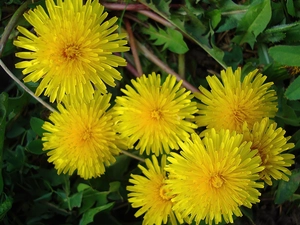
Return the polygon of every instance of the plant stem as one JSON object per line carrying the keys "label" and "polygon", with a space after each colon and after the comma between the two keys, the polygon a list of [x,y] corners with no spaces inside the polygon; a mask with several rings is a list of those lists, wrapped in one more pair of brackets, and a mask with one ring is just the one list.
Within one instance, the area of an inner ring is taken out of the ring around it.
{"label": "plant stem", "polygon": [[143,73],[142,68],[138,54],[137,47],[136,48],[136,43],[131,27],[131,25],[128,19],[125,19],[125,24],[126,28],[129,38],[129,42],[131,51],[133,55],[135,65],[138,72],[138,76],[142,76]]}
{"label": "plant stem", "polygon": [[1,58],[4,47],[8,39],[11,32],[14,28],[19,18],[26,10],[28,5],[31,1],[32,0],[28,0],[22,4],[16,11],[13,15],[5,28],[5,29],[2,35],[0,42],[0,58]]}
{"label": "plant stem", "polygon": [[148,9],[148,7],[144,5],[140,4],[134,4],[118,3],[113,3],[99,2],[107,9],[116,11],[117,10],[121,10],[132,11],[143,10]]}
{"label": "plant stem", "polygon": [[185,54],[179,54],[178,57],[178,72],[179,76],[183,79],[185,78]]}
{"label": "plant stem", "polygon": [[142,158],[131,153],[127,151],[121,150],[121,151],[123,154],[135,159],[141,161],[141,162],[145,162],[146,161]]}
{"label": "plant stem", "polygon": [[157,14],[151,11],[147,10],[139,10],[138,12],[156,21],[157,22],[158,22],[167,27],[169,27],[174,28],[175,26],[171,23],[163,18]]}
{"label": "plant stem", "polygon": [[180,77],[180,75],[178,74],[173,70],[165,64],[157,57],[150,51],[147,48],[137,41],[138,48],[140,49],[146,58],[147,58],[163,70],[170,74],[175,76],[179,82],[181,80],[183,81],[182,85],[189,90],[194,93],[200,91],[188,82]]}
{"label": "plant stem", "polygon": [[53,108],[47,103],[40,98],[38,97],[23,83],[9,70],[3,62],[4,61],[0,60],[0,65],[9,76],[23,89],[35,99],[44,106],[52,112],[53,112],[57,111]]}

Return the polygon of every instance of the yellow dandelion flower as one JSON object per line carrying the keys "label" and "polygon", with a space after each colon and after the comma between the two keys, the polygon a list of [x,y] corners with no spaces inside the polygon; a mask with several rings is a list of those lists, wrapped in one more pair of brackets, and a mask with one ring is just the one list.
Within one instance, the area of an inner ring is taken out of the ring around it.
{"label": "yellow dandelion flower", "polygon": [[187,139],[197,126],[185,119],[194,118],[193,114],[197,111],[196,103],[191,101],[193,97],[192,93],[181,87],[182,82],[176,82],[176,78],[172,75],[168,75],[165,81],[161,84],[161,76],[153,73],[147,77],[144,75],[136,80],[132,80],[132,84],[134,88],[126,84],[126,89],[121,89],[125,96],[117,97],[116,101],[117,105],[114,107],[116,114],[116,120],[121,137],[128,137],[129,146],[133,146],[138,141],[134,149],[140,149],[141,155],[145,150],[148,155],[152,152],[158,155],[164,152],[169,153],[171,149],[178,149],[178,141]]}
{"label": "yellow dandelion flower", "polygon": [[191,134],[193,139],[181,144],[181,155],[172,151],[168,159],[169,163],[165,169],[169,174],[169,178],[166,182],[171,194],[174,205],[172,209],[180,212],[183,218],[190,216],[190,223],[193,219],[197,224],[204,219],[207,224],[220,223],[224,219],[226,223],[233,223],[233,214],[237,216],[242,216],[239,206],[245,206],[251,208],[253,204],[259,202],[260,193],[256,188],[263,188],[263,183],[257,183],[256,180],[259,179],[259,174],[263,169],[260,157],[256,156],[257,150],[251,151],[251,142],[243,142],[243,135],[232,132],[228,130],[221,130],[217,132],[212,128],[202,140],[197,134]]}
{"label": "yellow dandelion flower", "polygon": [[252,143],[251,149],[258,149],[258,154],[262,160],[262,166],[264,166],[264,170],[260,172],[260,176],[268,185],[272,185],[271,177],[276,180],[281,179],[287,181],[290,179],[285,175],[291,175],[291,171],[286,167],[290,167],[294,162],[293,159],[296,157],[292,154],[282,153],[294,147],[294,143],[286,143],[291,137],[284,137],[285,131],[281,128],[276,129],[277,125],[275,122],[269,122],[269,118],[263,118],[261,122],[256,122],[253,127],[253,129],[249,129],[245,123],[243,129],[243,135],[245,141],[251,141]]}
{"label": "yellow dandelion flower", "polygon": [[112,115],[105,112],[110,105],[109,102],[112,94],[102,95],[96,91],[94,99],[88,102],[84,101],[79,101],[75,99],[71,99],[64,100],[65,107],[61,104],[58,105],[59,112],[53,112],[48,119],[52,122],[45,122],[42,128],[46,131],[43,135],[42,140],[44,141],[43,150],[49,150],[46,155],[50,156],[48,161],[53,163],[58,171],[58,174],[63,173],[67,173],[71,175],[76,169],[78,175],[84,179],[88,179],[99,176],[105,172],[105,167],[116,161],[114,155],[120,154],[116,143],[118,139],[113,129],[113,122]]}
{"label": "yellow dandelion flower", "polygon": [[168,195],[168,190],[165,185],[166,175],[164,168],[166,164],[166,156],[164,155],[162,156],[161,165],[159,165],[157,158],[152,154],[152,162],[150,159],[146,159],[145,161],[147,168],[140,165],[138,166],[141,170],[145,176],[137,175],[131,175],[132,179],[128,179],[132,186],[127,186],[127,190],[129,191],[128,200],[134,208],[140,208],[135,214],[136,217],[138,217],[145,213],[143,220],[143,225],[154,225],[166,224],[169,220],[172,225],[177,225],[176,217],[181,224],[183,221],[178,213],[172,211],[172,207],[171,196]]}
{"label": "yellow dandelion flower", "polygon": [[126,61],[122,58],[113,54],[115,52],[121,52],[128,51],[130,48],[123,46],[128,42],[122,39],[127,35],[123,34],[114,33],[119,26],[114,25],[118,18],[114,17],[106,21],[105,20],[108,14],[103,12],[105,8],[96,1],[88,0],[84,5],[82,0],[57,0],[57,6],[53,0],[46,0],[47,13],[41,6],[24,14],[25,19],[34,27],[35,35],[23,27],[19,26],[17,30],[25,36],[19,36],[14,43],[17,46],[30,51],[16,53],[16,56],[26,60],[16,64],[16,68],[24,68],[23,73],[25,75],[24,82],[36,82],[41,81],[36,91],[36,95],[40,95],[45,90],[44,94],[50,97],[51,102],[57,101],[60,102],[66,94],[75,95],[88,100],[92,99],[95,87],[103,93],[106,93],[106,87],[104,82],[110,86],[115,86],[115,79],[120,80],[122,75],[113,67],[126,66]]}
{"label": "yellow dandelion flower", "polygon": [[277,111],[277,101],[276,92],[270,89],[273,83],[272,82],[264,83],[267,77],[261,74],[256,70],[252,71],[241,81],[241,68],[239,68],[233,73],[232,69],[230,67],[225,71],[221,71],[221,81],[215,76],[208,76],[207,80],[211,89],[211,92],[202,87],[199,88],[202,93],[195,93],[195,95],[202,103],[198,104],[199,112],[195,119],[198,126],[206,126],[207,128],[224,129],[241,132],[243,124],[245,120],[250,127],[257,121],[259,121],[265,117],[274,117]]}

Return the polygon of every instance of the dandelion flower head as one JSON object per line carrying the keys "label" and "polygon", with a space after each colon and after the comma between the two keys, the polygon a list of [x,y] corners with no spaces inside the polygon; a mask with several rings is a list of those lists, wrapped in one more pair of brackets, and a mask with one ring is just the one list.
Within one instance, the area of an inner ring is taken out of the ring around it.
{"label": "dandelion flower head", "polygon": [[132,178],[128,180],[132,185],[126,187],[129,192],[128,197],[129,197],[128,201],[132,204],[132,207],[136,208],[140,208],[135,214],[136,217],[138,217],[145,213],[143,220],[143,225],[154,225],[166,224],[169,220],[172,225],[177,225],[176,218],[177,218],[179,222],[183,222],[179,214],[173,212],[172,207],[171,196],[168,195],[168,190],[165,185],[166,175],[164,168],[166,164],[166,155],[162,155],[161,165],[159,165],[157,158],[152,154],[152,160],[146,159],[145,161],[147,168],[140,165],[139,166],[144,176],[140,175],[136,175],[132,174],[131,176]]}
{"label": "dandelion flower head", "polygon": [[245,141],[251,141],[252,143],[251,149],[258,149],[258,154],[262,160],[262,166],[264,166],[264,170],[260,172],[260,178],[264,180],[268,185],[272,185],[272,177],[276,180],[282,179],[288,181],[289,179],[287,175],[291,175],[291,171],[286,167],[290,167],[294,162],[295,157],[293,154],[285,153],[284,152],[294,147],[294,143],[286,143],[291,137],[284,137],[286,131],[281,128],[276,128],[277,124],[274,122],[270,122],[268,118],[263,118],[260,122],[256,122],[253,127],[253,129],[249,129],[245,123],[243,129],[243,135]]}
{"label": "dandelion flower head", "polygon": [[233,223],[233,215],[238,216],[243,216],[239,206],[245,206],[251,208],[253,204],[259,202],[260,192],[256,189],[263,188],[263,183],[256,182],[259,178],[259,174],[263,169],[260,157],[256,156],[257,150],[253,152],[250,148],[252,142],[243,142],[243,136],[227,130],[221,130],[216,132],[215,129],[210,129],[202,140],[197,134],[192,134],[192,139],[181,144],[182,151],[179,153],[173,151],[167,159],[171,163],[166,166],[166,171],[169,172],[169,178],[166,182],[174,203],[173,209],[179,212],[183,218],[190,216],[190,222],[194,219],[197,225],[204,219],[206,224],[219,223],[223,221]]}
{"label": "dandelion flower head", "polygon": [[198,114],[195,119],[198,126],[206,126],[206,128],[225,129],[241,132],[244,121],[247,122],[248,126],[252,127],[256,121],[260,121],[262,118],[267,117],[273,118],[277,111],[277,101],[276,92],[270,88],[273,84],[272,82],[264,83],[267,77],[261,74],[256,70],[252,71],[241,81],[241,68],[238,68],[234,73],[230,67],[225,71],[221,71],[221,81],[215,76],[209,76],[206,78],[211,89],[210,91],[201,86],[199,88],[202,93],[195,93],[195,97],[199,99],[201,103],[197,105],[199,109]]}
{"label": "dandelion flower head", "polygon": [[186,91],[186,89],[181,87],[182,82],[177,82],[174,76],[168,75],[165,81],[161,84],[161,76],[153,73],[148,76],[144,75],[136,80],[132,80],[133,87],[126,85],[126,89],[121,90],[126,95],[117,98],[115,107],[116,121],[121,137],[128,137],[129,146],[133,146],[137,142],[135,149],[140,149],[141,155],[145,150],[148,156],[151,152],[157,155],[164,152],[169,153],[170,149],[178,149],[178,141],[187,139],[197,126],[188,120],[194,118],[193,114],[197,111],[196,103],[191,101],[193,97],[190,91]]}
{"label": "dandelion flower head", "polygon": [[59,112],[53,112],[49,118],[50,122],[45,122],[42,128],[46,131],[43,135],[42,140],[44,141],[43,150],[48,151],[47,154],[49,157],[48,161],[53,163],[59,174],[64,173],[72,174],[76,169],[78,175],[85,179],[96,178],[105,172],[105,167],[115,162],[115,155],[119,154],[119,149],[117,145],[118,138],[113,130],[113,122],[112,115],[105,112],[110,105],[109,102],[112,94],[101,95],[99,92],[95,92],[95,96],[93,100],[87,102],[69,98],[64,100],[64,106],[58,103],[58,108]]}
{"label": "dandelion flower head", "polygon": [[40,95],[44,91],[44,95],[49,96],[51,102],[57,101],[60,102],[66,94],[74,95],[88,100],[92,99],[95,87],[103,93],[106,93],[106,87],[105,83],[111,86],[115,86],[115,79],[120,80],[122,75],[114,68],[126,65],[126,61],[122,58],[113,54],[115,52],[121,52],[128,51],[130,48],[123,46],[128,42],[122,39],[127,35],[115,33],[118,26],[115,24],[118,18],[114,17],[105,21],[108,14],[104,11],[104,7],[96,1],[88,0],[84,5],[82,0],[58,0],[56,5],[53,0],[46,0],[46,11],[42,6],[38,6],[34,9],[24,14],[25,19],[32,25],[36,34],[34,34],[25,28],[20,26],[17,28],[22,35],[18,37],[14,44],[19,47],[30,51],[18,52],[16,56],[25,60],[16,64],[16,68],[22,68],[25,76],[24,82],[36,82],[41,81],[36,91],[36,95]]}

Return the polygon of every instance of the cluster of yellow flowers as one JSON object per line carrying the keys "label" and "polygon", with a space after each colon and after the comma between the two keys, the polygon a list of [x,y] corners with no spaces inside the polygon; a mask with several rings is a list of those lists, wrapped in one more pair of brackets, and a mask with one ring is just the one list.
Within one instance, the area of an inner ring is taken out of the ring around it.
{"label": "cluster of yellow flowers", "polygon": [[[121,131],[132,140],[134,136],[134,142],[139,141],[138,146],[142,152],[145,148],[148,155],[150,150],[156,154],[161,153],[162,145],[167,157],[163,155],[160,167],[156,158],[152,155],[152,160],[146,159],[146,168],[140,166],[144,176],[140,175],[133,175],[129,181],[132,185],[127,188],[129,192],[129,200],[133,207],[140,207],[135,216],[145,213],[144,224],[166,224],[169,218],[171,225],[185,222],[190,223],[194,221],[198,224],[203,220],[208,224],[217,224],[223,221],[227,223],[233,223],[234,216],[242,216],[241,205],[251,208],[252,204],[259,203],[260,189],[264,187],[264,182],[272,186],[272,178],[276,180],[282,179],[286,181],[291,173],[288,168],[293,164],[294,154],[284,153],[295,145],[287,142],[291,137],[284,137],[285,131],[277,126],[272,120],[277,112],[277,101],[276,92],[271,89],[272,82],[265,83],[266,77],[254,70],[242,79],[240,67],[234,73],[230,67],[225,71],[221,71],[221,79],[215,76],[207,76],[210,91],[200,86],[200,93],[193,93],[199,101],[196,109],[189,92],[182,88],[177,90],[180,94],[186,103],[168,104],[168,98],[177,101],[176,95],[172,90],[173,86],[169,86],[169,93],[174,93],[172,96],[163,92],[165,83],[159,89],[157,84],[142,88],[137,85],[139,81],[133,83],[140,95],[130,87],[124,92],[127,96],[120,97],[117,101],[120,106],[116,110],[119,115],[119,124],[123,127]],[[205,129],[200,134],[196,133],[194,124]],[[135,113],[127,117],[126,113],[134,110]],[[146,128],[155,124],[156,130]],[[179,137],[175,139],[173,135],[174,130]],[[133,117],[139,113],[141,120]],[[169,151],[179,147],[181,151]],[[143,96],[147,92],[147,100]],[[157,95],[158,90],[162,92]]]}
{"label": "cluster of yellow flowers", "polygon": [[[25,36],[20,36],[13,44],[28,51],[17,53],[17,57],[28,60],[19,62],[15,67],[24,69],[24,82],[40,82],[35,94],[50,96],[50,102],[57,102],[57,111],[53,112],[43,126],[45,132],[43,136],[44,148],[58,172],[73,174],[75,170],[84,180],[99,176],[105,172],[105,166],[112,164],[122,148],[135,149],[141,154],[151,156],[145,160],[146,167],[138,165],[144,175],[133,175],[127,188],[129,200],[133,207],[140,208],[135,215],[140,216],[144,214],[143,224],[190,223],[194,220],[197,224],[204,220],[209,224],[223,222],[233,222],[234,216],[242,216],[240,206],[250,207],[259,201],[260,190],[265,184],[272,185],[272,178],[287,180],[291,173],[288,168],[293,164],[294,155],[284,152],[294,147],[293,143],[286,143],[291,137],[285,137],[285,131],[272,121],[277,111],[277,98],[271,82],[265,83],[266,78],[256,70],[242,78],[240,68],[233,72],[231,68],[221,72],[221,78],[214,76],[206,77],[211,90],[200,87],[200,92],[194,94],[181,87],[182,81],[177,82],[174,76],[168,75],[163,82],[160,75],[154,73],[138,78],[121,90],[124,95],[116,98],[114,105],[110,108],[111,93],[107,93],[106,84],[113,87],[122,77],[116,68],[126,65],[126,60],[112,53],[128,51],[126,35],[115,33],[118,27],[115,16],[107,21],[103,6],[96,1],[69,0],[61,1],[46,0],[47,12],[40,6],[23,15],[34,28],[35,34],[22,27],[17,28]],[[205,128],[200,134],[195,133],[199,127]]]}

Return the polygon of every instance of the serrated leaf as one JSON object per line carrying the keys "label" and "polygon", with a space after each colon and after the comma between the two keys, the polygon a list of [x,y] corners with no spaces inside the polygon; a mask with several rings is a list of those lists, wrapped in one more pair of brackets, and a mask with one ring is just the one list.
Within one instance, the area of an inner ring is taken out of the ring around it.
{"label": "serrated leaf", "polygon": [[276,193],[275,199],[275,203],[277,204],[281,204],[290,199],[295,192],[298,188],[300,183],[300,169],[296,169],[294,170],[293,170],[289,180],[288,182],[281,180],[279,183],[278,189]]}
{"label": "serrated leaf", "polygon": [[[140,0],[139,2],[148,7],[156,13],[161,16],[165,19],[184,34],[188,38],[193,41],[202,48],[213,58],[223,67],[225,68],[228,66],[223,62],[222,58],[223,59],[224,52],[220,49],[215,46],[210,45],[211,41],[210,37],[211,37],[209,34],[205,36],[199,35],[199,33],[203,33],[203,31],[198,31],[194,26],[192,30],[188,28],[189,23],[181,22],[183,21],[175,17],[172,17],[172,13],[171,15],[171,19],[163,14],[154,7],[151,4],[150,6],[147,0]],[[206,33],[210,27],[206,27]],[[201,23],[201,19],[197,18],[198,22],[200,21]],[[191,31],[195,31],[196,32],[191,32]]]}
{"label": "serrated leaf", "polygon": [[170,9],[169,3],[170,5],[171,0],[151,0],[149,5],[150,5],[155,8],[159,11],[163,13],[168,16],[170,15],[169,9]]}
{"label": "serrated leaf", "polygon": [[0,222],[3,219],[7,212],[11,209],[13,202],[13,198],[9,196],[10,197],[5,196],[5,200],[3,202],[3,199],[0,203]]}
{"label": "serrated leaf", "polygon": [[300,76],[298,76],[288,87],[285,93],[286,98],[290,100],[299,100],[300,98]]}
{"label": "serrated leaf", "polygon": [[294,22],[296,23],[288,24],[277,25],[265,30],[261,36],[261,39],[259,39],[263,42],[270,42],[275,43],[281,41],[285,39],[285,41],[292,41],[294,33],[298,34],[299,32],[299,22]]}
{"label": "serrated leaf", "polygon": [[91,208],[96,202],[96,206],[102,206],[106,204],[107,204],[108,200],[107,201],[107,196],[109,193],[109,191],[101,192],[98,191],[92,188],[88,185],[83,183],[80,183],[77,187],[78,192],[81,191],[83,192],[82,205],[80,208],[79,213],[80,214],[84,213],[85,212]]}
{"label": "serrated leaf", "polygon": [[77,192],[79,193],[76,193],[69,198],[70,206],[72,210],[75,207],[80,207],[81,205],[83,193],[81,192]]}
{"label": "serrated leaf", "polygon": [[239,23],[237,27],[237,35],[231,41],[235,42],[239,44],[248,43],[253,48],[257,36],[265,29],[269,22],[271,18],[272,13],[270,1],[262,1],[261,3],[251,6],[246,13]]}
{"label": "serrated leaf", "polygon": [[293,46],[283,45],[279,45],[270,48],[269,51],[270,56],[276,61],[283,65],[290,66],[300,66],[300,53],[299,55],[300,50],[300,46]]}
{"label": "serrated leaf", "polygon": [[108,209],[114,205],[113,201],[112,203],[109,203],[105,205],[90,209],[86,211],[83,215],[82,219],[80,221],[79,225],[86,225],[92,222],[93,222],[94,216],[98,213],[107,209]]}
{"label": "serrated leaf", "polygon": [[168,48],[171,51],[178,54],[183,54],[187,52],[188,48],[185,42],[184,42],[182,34],[178,31],[168,27],[166,27],[166,31],[160,28],[157,30],[155,27],[151,26],[147,29],[142,29],[142,31],[146,34],[150,35],[150,40],[155,40],[154,45],[164,45],[163,48],[164,49]]}

